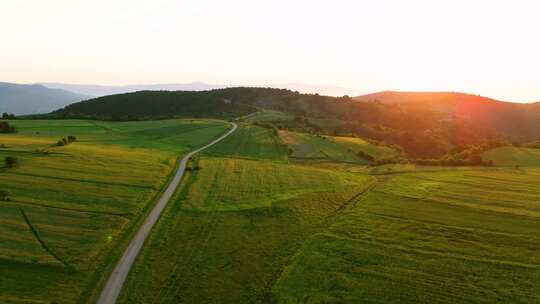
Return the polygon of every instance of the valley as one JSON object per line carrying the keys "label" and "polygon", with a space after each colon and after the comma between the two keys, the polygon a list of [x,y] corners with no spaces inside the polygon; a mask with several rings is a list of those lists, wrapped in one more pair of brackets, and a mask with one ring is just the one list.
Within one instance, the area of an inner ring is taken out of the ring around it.
{"label": "valley", "polygon": [[[0,189],[8,192],[0,203],[0,271],[0,301],[7,303],[72,303],[96,303],[119,260],[176,172],[178,160],[230,131],[227,137],[186,160],[186,170],[177,189],[168,189],[171,198],[151,230],[139,253],[135,250],[133,264],[122,271],[127,274],[116,303],[388,303],[485,303],[502,302],[533,303],[539,301],[540,265],[536,253],[540,248],[539,152],[535,142],[512,145],[504,142],[471,147],[459,153],[481,156],[481,166],[416,165],[400,146],[350,134],[330,135],[323,130],[345,123],[333,118],[299,117],[284,111],[265,110],[244,114],[245,105],[241,105],[234,133],[225,117],[216,112],[215,118],[178,118],[157,120],[121,121],[78,119],[22,119],[8,120],[17,132],[0,134],[0,158],[15,157],[15,165],[0,168]],[[101,303],[115,303],[114,297]]]}

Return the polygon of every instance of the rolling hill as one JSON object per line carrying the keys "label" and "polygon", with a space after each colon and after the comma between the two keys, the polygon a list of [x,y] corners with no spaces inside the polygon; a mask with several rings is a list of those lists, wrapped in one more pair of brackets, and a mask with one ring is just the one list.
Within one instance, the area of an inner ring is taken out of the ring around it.
{"label": "rolling hill", "polygon": [[526,142],[540,138],[540,104],[522,104],[502,102],[487,98],[459,93],[411,93],[385,92],[353,98],[324,96],[316,94],[304,94],[284,89],[237,87],[204,91],[146,91],[106,96],[73,104],[52,113],[51,116],[58,118],[85,118],[115,120],[133,120],[180,117],[234,118],[258,111],[274,110],[282,113],[287,119],[271,119],[266,123],[280,129],[337,136],[358,136],[401,146],[405,152],[414,158],[435,158],[493,139],[507,139]]}
{"label": "rolling hill", "polygon": [[69,104],[90,98],[89,96],[82,95],[59,89],[53,89],[47,88],[41,85],[33,85],[6,83],[0,83],[0,112],[6,112],[18,115],[30,114],[47,113],[51,111],[65,106]]}
{"label": "rolling hill", "polygon": [[495,130],[504,135],[516,137],[531,138],[540,137],[540,103],[533,103],[525,104],[500,101],[482,96],[453,92],[406,92],[384,91],[376,93],[355,97],[354,100],[368,102],[378,102],[383,104],[396,106],[407,109],[421,108],[427,108],[432,111],[443,115],[445,120],[458,120],[470,122]]}

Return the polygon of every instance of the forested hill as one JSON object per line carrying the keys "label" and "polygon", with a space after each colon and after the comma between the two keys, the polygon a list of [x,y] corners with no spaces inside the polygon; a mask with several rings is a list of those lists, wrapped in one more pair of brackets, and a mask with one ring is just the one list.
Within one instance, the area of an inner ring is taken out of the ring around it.
{"label": "forested hill", "polygon": [[332,135],[360,136],[399,145],[410,154],[421,157],[433,157],[442,155],[468,145],[495,138],[505,138],[515,140],[528,140],[540,138],[540,108],[535,104],[528,105],[498,102],[486,99],[479,102],[471,101],[452,103],[442,102],[450,107],[450,111],[442,111],[435,95],[430,103],[365,102],[357,101],[347,96],[337,98],[312,94],[301,94],[290,90],[266,88],[251,88],[239,87],[196,92],[190,91],[145,91],[107,96],[76,103],[54,112],[50,115],[57,118],[85,118],[115,120],[128,120],[179,117],[201,117],[230,118],[237,117],[264,109],[279,111],[292,114],[294,121],[274,123],[277,128],[292,128],[307,132],[313,132]]}
{"label": "forested hill", "polygon": [[177,117],[236,117],[256,111],[257,101],[264,102],[279,100],[293,93],[286,90],[246,88],[229,88],[204,91],[143,91],[105,96],[73,104],[52,113],[53,116],[62,117],[72,117],[91,118],[111,120],[123,120],[146,119]]}

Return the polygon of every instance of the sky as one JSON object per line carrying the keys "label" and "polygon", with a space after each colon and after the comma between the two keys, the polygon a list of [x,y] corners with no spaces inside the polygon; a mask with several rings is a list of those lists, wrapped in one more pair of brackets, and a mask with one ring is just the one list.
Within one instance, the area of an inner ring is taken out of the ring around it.
{"label": "sky", "polygon": [[424,91],[462,91],[510,101],[540,101],[540,1],[532,0],[492,1],[482,0],[349,0],[191,0],[187,1],[159,0],[0,0],[0,81],[21,83],[50,82],[121,85],[131,84],[178,83],[198,81],[230,85],[268,85],[274,83],[300,83],[341,86],[368,93],[383,90]]}

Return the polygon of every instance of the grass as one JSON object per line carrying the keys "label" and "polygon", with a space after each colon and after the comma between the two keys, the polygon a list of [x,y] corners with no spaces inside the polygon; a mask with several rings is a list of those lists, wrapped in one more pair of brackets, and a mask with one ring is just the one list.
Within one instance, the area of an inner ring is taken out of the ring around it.
{"label": "grass", "polygon": [[487,161],[491,160],[497,166],[540,166],[540,149],[529,148],[511,147],[501,147],[488,151],[483,154],[483,159]]}
{"label": "grass", "polygon": [[[114,261],[110,254],[147,208],[166,182],[178,156],[195,147],[206,143],[226,131],[227,125],[223,122],[207,120],[172,120],[120,123],[77,120],[47,121],[31,120],[27,121],[17,120],[15,124],[20,133],[0,135],[0,143],[8,147],[0,149],[0,157],[16,156],[20,163],[13,168],[0,168],[0,190],[10,190],[9,200],[0,203],[0,303],[30,303],[42,301],[64,303],[84,302],[97,286],[95,280],[102,276],[105,265]],[[77,141],[67,146],[59,147],[52,146],[57,140],[68,135],[77,136]]]}
{"label": "grass", "polygon": [[[523,148],[501,148],[486,153],[499,167],[425,167],[408,164],[365,167],[367,161],[357,156],[358,150],[380,159],[398,153],[391,148],[373,145],[359,138],[327,137],[268,129],[240,122],[238,131],[197,158],[198,170],[188,171],[182,185],[154,229],[126,282],[118,303],[540,303],[540,190],[538,186],[540,175],[534,150]],[[83,303],[91,301],[111,264],[169,176],[176,156],[203,144],[226,130],[224,122],[205,120],[174,120],[122,123],[70,120],[66,121],[16,121],[20,134],[0,135],[0,156],[15,155],[21,163],[13,169],[0,168],[0,187],[11,190],[11,200],[0,203],[0,303]],[[279,112],[262,113],[246,118],[262,122],[283,118]],[[65,147],[51,147],[57,140],[72,134],[79,140]],[[314,161],[289,163],[288,158]]]}
{"label": "grass", "polygon": [[288,146],[292,151],[289,157],[297,159],[355,163],[362,164],[366,164],[370,161],[358,156],[358,152],[362,151],[376,159],[396,155],[397,151],[387,147],[379,146],[370,143],[360,138],[323,136],[304,133],[300,133],[285,131],[280,131],[279,134],[281,138]]}
{"label": "grass", "polygon": [[325,231],[315,234],[309,238],[272,289],[275,302],[294,303],[305,301],[312,303],[534,303],[540,300],[537,287],[540,282],[540,257],[536,254],[540,248],[540,218],[538,198],[540,191],[536,186],[540,174],[538,170],[517,171],[501,170],[471,170],[467,171],[426,172],[386,177],[373,189]]}
{"label": "grass", "polygon": [[267,300],[271,287],[294,253],[301,245],[306,237],[328,225],[336,214],[373,181],[371,177],[303,166],[288,165],[269,161],[257,161],[241,159],[202,158],[200,171],[194,171],[187,177],[174,203],[167,209],[138,260],[122,295],[120,303],[194,303],[209,302],[232,303],[253,303]]}
{"label": "grass", "polygon": [[258,112],[257,112],[245,119],[246,122],[253,123],[257,122],[262,123],[278,122],[287,121],[294,119],[293,115],[289,113],[282,112],[270,110],[266,110]]}
{"label": "grass", "polygon": [[203,153],[207,155],[222,157],[231,157],[249,159],[264,159],[285,162],[287,158],[287,152],[286,147],[281,141],[279,137],[275,134],[273,130],[254,125],[248,124],[240,123],[237,131],[217,145],[210,148]]}

